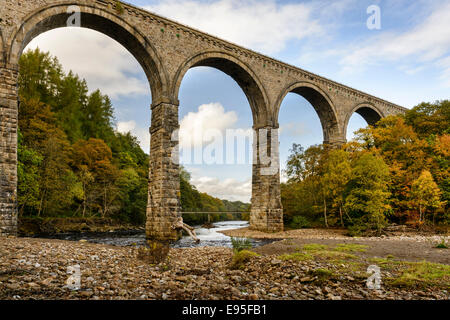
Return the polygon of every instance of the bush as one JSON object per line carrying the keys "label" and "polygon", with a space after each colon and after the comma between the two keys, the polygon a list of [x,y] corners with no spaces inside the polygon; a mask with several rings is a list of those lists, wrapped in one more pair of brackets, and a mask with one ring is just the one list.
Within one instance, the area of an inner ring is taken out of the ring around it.
{"label": "bush", "polygon": [[148,241],[148,247],[139,247],[138,252],[137,259],[141,260],[150,264],[155,264],[153,265],[159,264],[165,261],[168,255],[170,248],[168,244],[156,241]]}
{"label": "bush", "polygon": [[246,263],[250,261],[253,257],[260,256],[256,253],[248,250],[243,250],[235,253],[232,260],[230,267],[230,268],[234,270],[239,269],[243,269]]}
{"label": "bush", "polygon": [[366,215],[354,221],[354,224],[348,227],[348,235],[353,237],[366,236],[380,236],[383,234],[384,230],[387,225],[387,221],[384,216],[380,215],[379,216],[373,215]]}
{"label": "bush", "polygon": [[448,249],[449,247],[449,245],[446,240],[445,237],[442,237],[441,242],[438,243],[435,247],[435,248],[442,249]]}
{"label": "bush", "polygon": [[122,5],[119,1],[116,1],[115,6],[117,13],[121,15],[124,13],[124,9]]}
{"label": "bush", "polygon": [[233,248],[235,252],[241,252],[242,250],[251,249],[252,247],[251,241],[247,238],[233,238],[232,236],[231,240]]}
{"label": "bush", "polygon": [[367,228],[368,227],[362,224],[358,223],[348,227],[348,230],[347,235],[353,237],[360,237],[365,235]]}
{"label": "bush", "polygon": [[309,228],[311,227],[311,223],[310,222],[306,217],[302,216],[294,216],[290,224],[289,225],[291,228],[296,229]]}
{"label": "bush", "polygon": [[315,277],[317,277],[317,280],[319,280],[319,282],[328,280],[334,276],[334,272],[327,269],[326,269],[321,268],[310,271],[309,270],[309,274]]}

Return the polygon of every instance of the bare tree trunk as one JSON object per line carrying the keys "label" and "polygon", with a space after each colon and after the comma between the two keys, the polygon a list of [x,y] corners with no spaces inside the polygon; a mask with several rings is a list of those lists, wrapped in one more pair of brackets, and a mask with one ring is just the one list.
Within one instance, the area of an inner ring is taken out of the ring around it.
{"label": "bare tree trunk", "polygon": [[37,216],[40,217],[42,211],[43,203],[45,195],[45,191],[43,195],[42,195],[39,207],[38,214]]}
{"label": "bare tree trunk", "polygon": [[324,214],[325,224],[326,228],[328,228],[327,215],[327,210],[326,199],[324,196]]}
{"label": "bare tree trunk", "polygon": [[83,183],[83,210],[82,215],[83,219],[85,217],[86,209],[86,204],[87,200],[86,191],[85,184]]}
{"label": "bare tree trunk", "polygon": [[103,211],[102,218],[105,218],[107,211],[107,188],[105,183],[104,192],[104,207]]}
{"label": "bare tree trunk", "polygon": [[344,209],[344,212],[346,216],[347,216],[351,223],[353,223],[353,221],[349,214],[348,214],[347,210]]}
{"label": "bare tree trunk", "polygon": [[194,240],[195,242],[199,243],[200,241],[200,240],[197,236],[193,227],[191,227],[183,222],[183,218],[181,216],[172,227],[174,229],[182,229],[186,231]]}
{"label": "bare tree trunk", "polygon": [[339,208],[340,218],[342,227],[345,227],[343,220],[342,206],[340,204]]}

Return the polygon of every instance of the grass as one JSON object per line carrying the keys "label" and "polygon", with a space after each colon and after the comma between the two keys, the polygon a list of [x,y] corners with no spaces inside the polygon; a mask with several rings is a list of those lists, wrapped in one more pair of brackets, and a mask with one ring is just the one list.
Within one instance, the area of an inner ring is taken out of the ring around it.
{"label": "grass", "polygon": [[338,244],[334,249],[334,250],[342,252],[366,252],[369,247],[365,245],[353,244]]}
{"label": "grass", "polygon": [[402,268],[400,276],[394,278],[389,280],[390,284],[401,287],[421,287],[440,286],[442,285],[450,289],[450,265],[445,265],[423,261],[421,262],[404,262],[401,264]]}
{"label": "grass", "polygon": [[244,269],[246,263],[247,263],[254,257],[258,256],[260,255],[256,253],[248,250],[241,250],[243,251],[236,252],[233,256],[232,262],[231,263],[230,268],[234,270],[240,269]]}
{"label": "grass", "polygon": [[450,266],[442,264],[427,262],[428,261],[416,262],[410,262],[394,260],[393,255],[389,255],[385,258],[375,258],[369,259],[370,262],[378,265],[383,271],[392,273],[394,276],[386,279],[386,283],[398,287],[407,287],[409,288],[416,287],[420,288],[434,286],[443,286],[450,290]]}
{"label": "grass", "polygon": [[[366,268],[371,264],[377,264],[381,269],[383,277],[383,283],[387,286],[396,287],[419,288],[431,287],[432,286],[450,290],[450,266],[436,263],[426,262],[407,262],[398,260],[392,255],[388,255],[383,258],[374,258],[368,259],[358,256],[352,253],[359,252],[365,252],[369,246],[354,244],[339,244],[334,248],[325,245],[317,244],[306,244],[297,252],[290,254],[285,254],[278,257],[282,260],[300,261],[323,260],[329,263],[332,270],[326,269],[318,269],[308,272],[311,276],[316,277],[316,281],[323,282],[340,276],[347,275],[360,280],[366,279],[369,275]],[[390,276],[386,278],[386,272],[389,272]]]}
{"label": "grass", "polygon": [[303,246],[303,250],[310,251],[319,251],[328,249],[328,246],[326,245],[317,244],[311,243],[313,244],[307,244]]}
{"label": "grass", "polygon": [[302,247],[302,249],[297,252],[290,254],[285,254],[278,257],[283,260],[306,261],[316,259],[321,259],[330,260],[337,263],[349,260],[356,259],[356,256],[347,252],[335,251],[331,249],[326,245],[316,244],[307,244]]}
{"label": "grass", "polygon": [[314,259],[313,255],[305,253],[299,252],[295,252],[297,253],[290,254],[286,254],[279,256],[279,259],[282,260],[287,261],[285,260],[302,261],[307,261],[312,260]]}
{"label": "grass", "polygon": [[330,279],[333,278],[334,274],[334,272],[330,270],[322,268],[320,268],[309,272],[310,275],[318,278],[319,281],[325,281]]}
{"label": "grass", "polygon": [[235,252],[239,252],[245,250],[252,249],[252,245],[250,240],[247,238],[233,238],[233,237],[231,238],[232,246]]}
{"label": "grass", "polygon": [[371,264],[377,264],[381,269],[382,275],[389,271],[390,277],[383,276],[383,282],[386,286],[414,288],[439,287],[450,291],[450,266],[436,263],[426,262],[407,262],[398,260],[392,255],[388,255],[383,258],[373,258],[369,259],[353,254],[359,252],[366,252],[369,247],[365,245],[353,244],[338,244],[334,249],[326,245],[312,243],[305,245],[295,253],[282,255],[278,258],[282,260],[300,261],[323,260],[330,264],[334,271],[327,269],[317,269],[309,272],[310,276],[317,277],[315,281],[324,282],[339,276],[346,275],[351,276],[356,279],[365,279],[369,276],[367,273],[367,267]]}
{"label": "grass", "polygon": [[344,252],[325,250],[321,251],[318,251],[314,253],[316,257],[337,262],[342,262],[348,260],[357,259],[358,257],[352,254],[351,254]]}

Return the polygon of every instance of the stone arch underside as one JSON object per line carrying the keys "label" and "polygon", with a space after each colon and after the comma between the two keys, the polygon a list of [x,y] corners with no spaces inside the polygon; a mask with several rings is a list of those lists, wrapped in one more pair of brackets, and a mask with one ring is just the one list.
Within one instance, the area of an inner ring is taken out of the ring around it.
{"label": "stone arch underside", "polygon": [[268,101],[267,96],[260,81],[251,69],[245,63],[230,55],[219,52],[209,52],[200,54],[188,59],[179,69],[176,75],[173,90],[173,98],[178,99],[179,92],[183,78],[191,68],[200,67],[211,67],[223,72],[235,80],[243,91],[247,98],[251,108],[253,117],[253,122],[255,126],[262,126],[267,125],[269,119],[268,112]]}
{"label": "stone arch underside", "polygon": [[275,119],[278,121],[279,114],[282,102],[288,93],[294,93],[299,95],[306,99],[314,108],[320,120],[322,126],[324,143],[330,143],[338,137],[340,136],[341,130],[338,121],[334,105],[328,95],[315,85],[305,82],[297,83],[290,86],[284,90],[277,103]]}
{"label": "stone arch underside", "polygon": [[[119,43],[133,55],[142,67],[149,81],[153,100],[163,100],[167,95],[167,76],[162,66],[161,60],[150,42],[136,28],[131,26],[119,17],[107,11],[87,6],[80,6],[81,13],[81,27],[97,31],[115,40]],[[8,54],[10,63],[17,64],[24,49],[33,39],[41,34],[54,29],[67,27],[67,19],[71,16],[67,12],[68,4],[60,4],[62,5],[49,7],[29,16],[19,29],[12,40],[12,45]]]}
{"label": "stone arch underside", "polygon": [[358,113],[366,121],[368,125],[375,126],[384,116],[379,110],[372,105],[368,104],[364,103],[366,104],[361,104],[355,107],[348,115],[345,124],[345,135],[347,135],[348,125],[351,118],[354,113]]}

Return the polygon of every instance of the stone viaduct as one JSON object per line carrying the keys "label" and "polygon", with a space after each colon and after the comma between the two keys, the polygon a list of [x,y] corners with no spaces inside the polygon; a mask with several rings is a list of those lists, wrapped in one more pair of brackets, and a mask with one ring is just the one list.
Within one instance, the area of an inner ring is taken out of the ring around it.
{"label": "stone viaduct", "polygon": [[[191,67],[204,66],[216,68],[232,77],[239,85],[247,96],[253,114],[254,146],[251,228],[271,232],[282,230],[283,226],[278,155],[278,115],[283,98],[291,92],[301,95],[311,103],[320,118],[323,130],[324,144],[343,144],[346,140],[347,123],[354,112],[360,113],[369,124],[374,124],[383,117],[404,112],[404,108],[290,65],[252,51],[122,2],[107,0],[0,0],[0,220],[0,235],[14,235],[17,231],[17,134],[19,102],[17,88],[19,58],[27,44],[34,38],[49,30],[68,26],[68,19],[73,16],[73,6],[79,6],[81,27],[96,30],[118,41],[138,60],[147,75],[152,95],[151,143],[148,204],[147,211],[147,237],[158,240],[176,240],[180,233],[171,228],[180,214],[179,195],[179,165],[170,159],[176,157],[177,143],[171,139],[172,133],[178,129],[179,88],[185,74]],[[260,161],[262,152],[270,156],[271,161]],[[266,143],[274,138],[277,143]]]}

